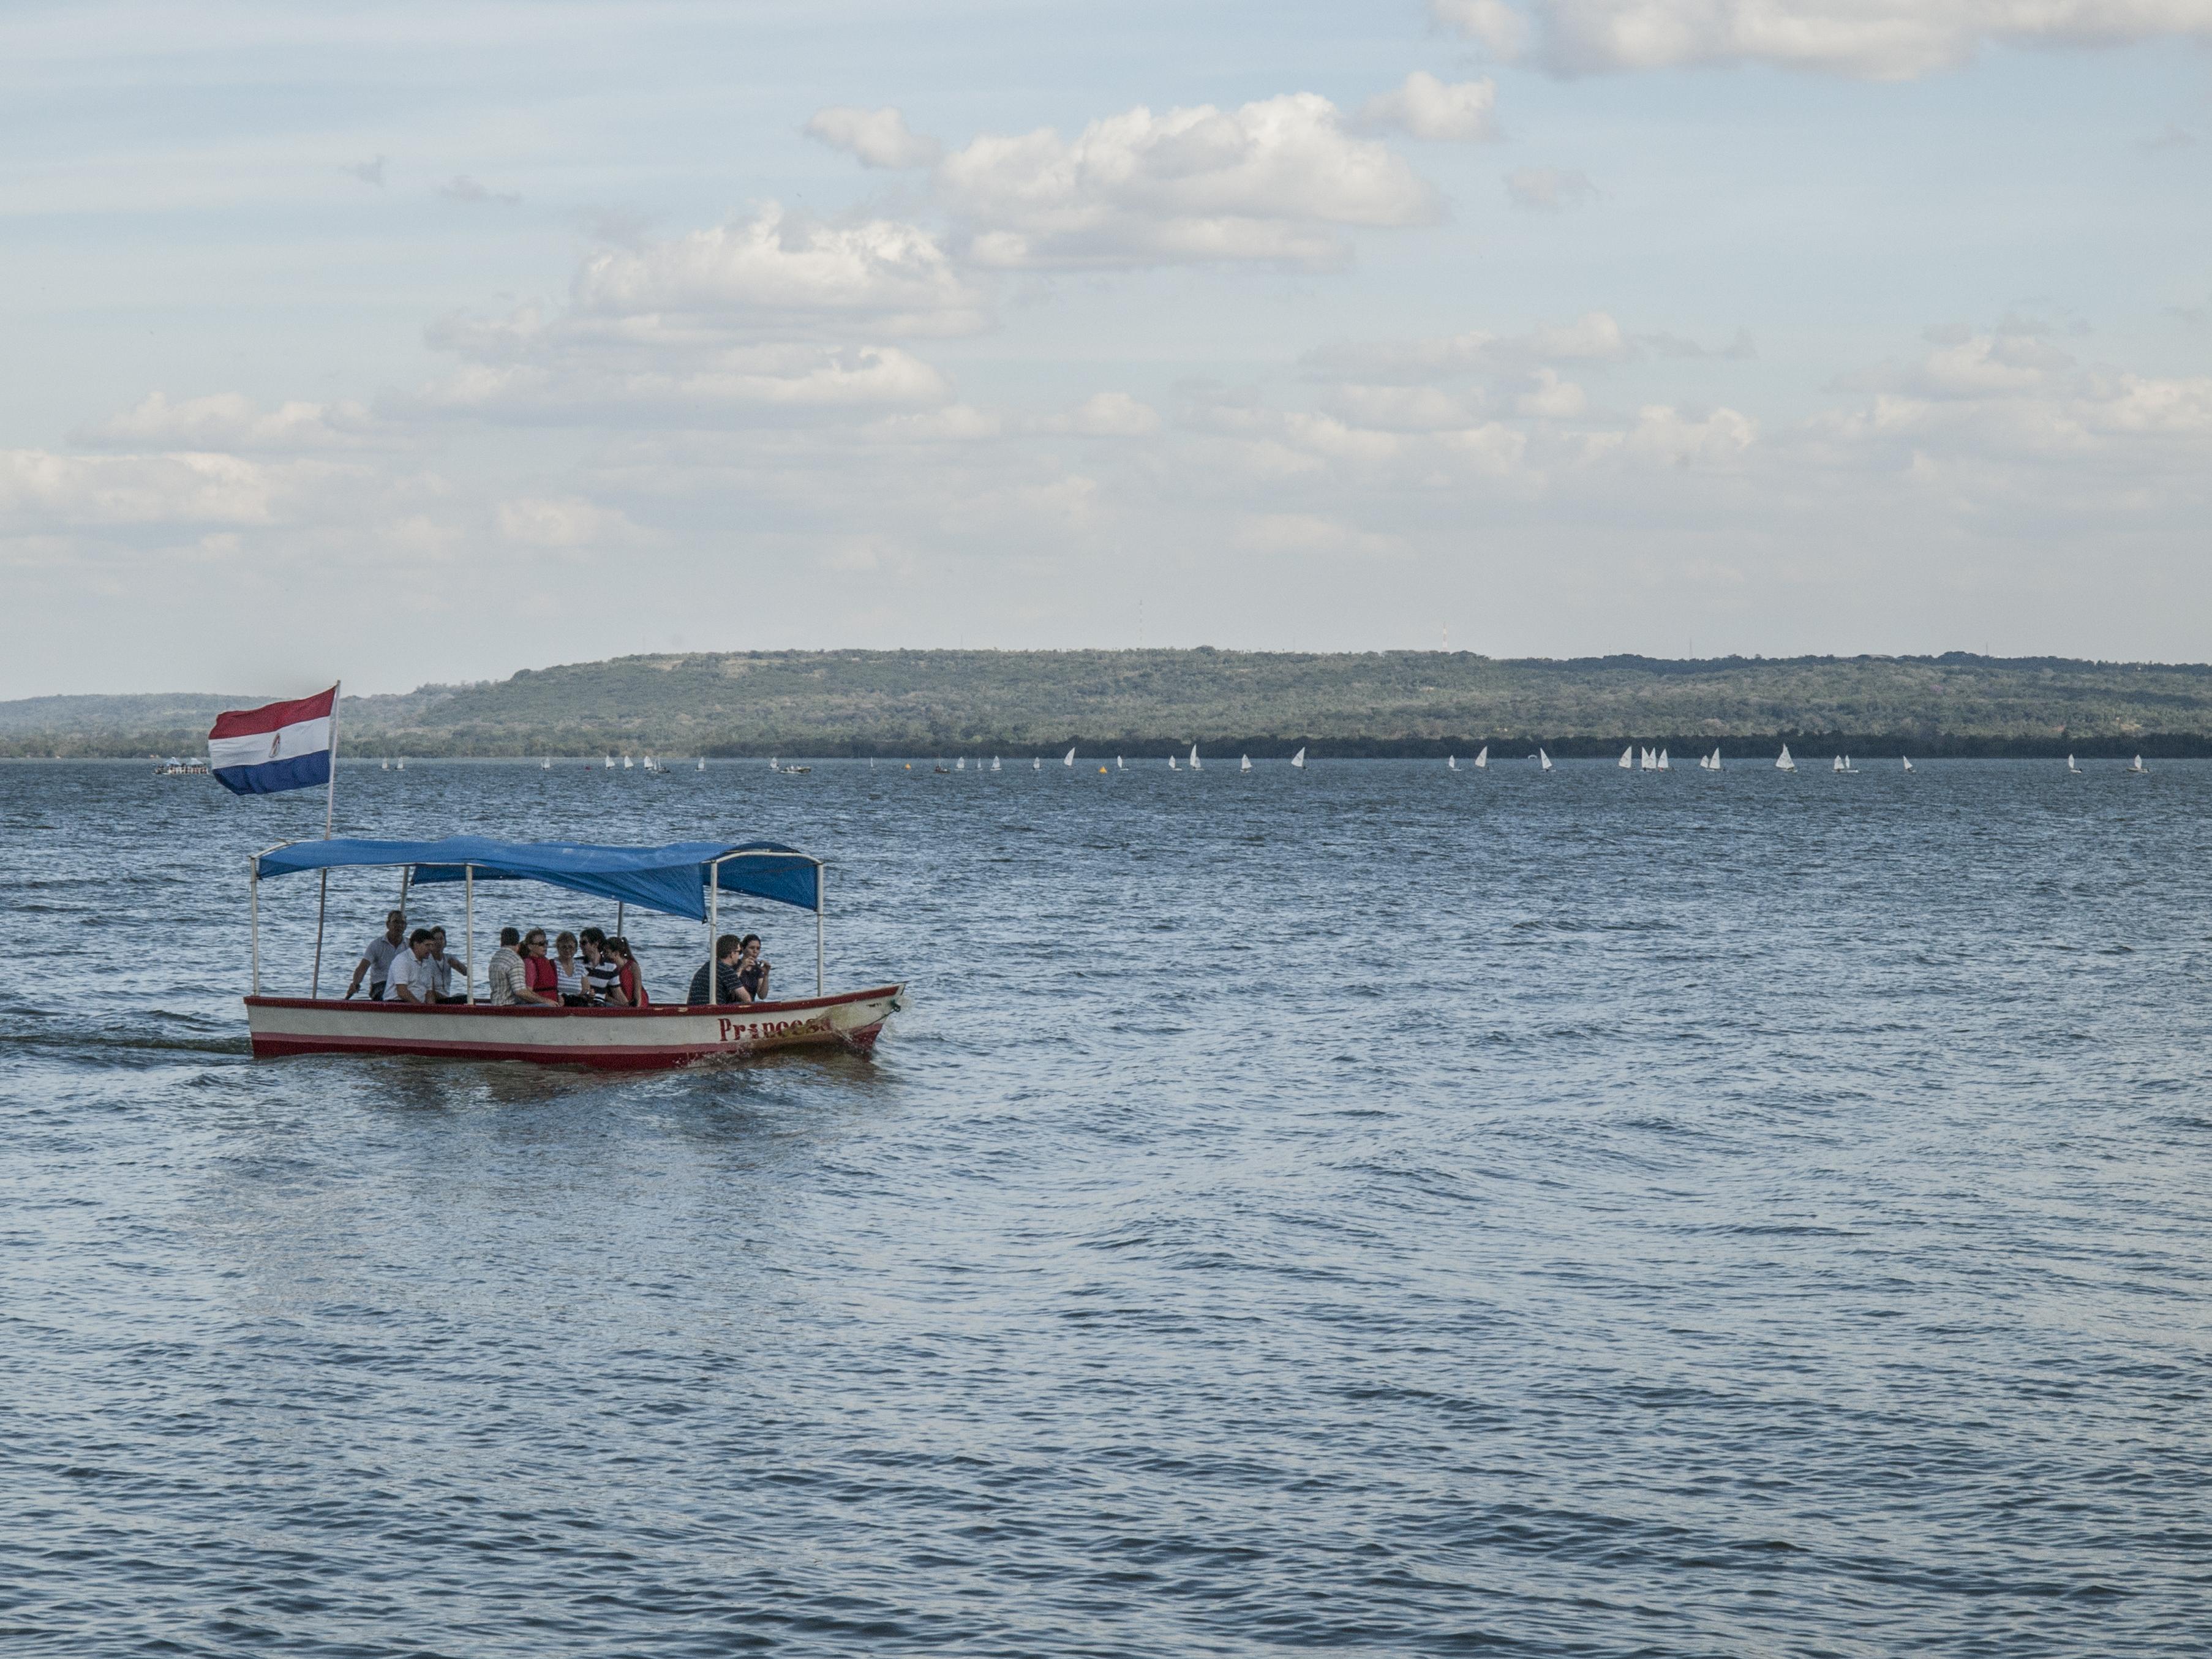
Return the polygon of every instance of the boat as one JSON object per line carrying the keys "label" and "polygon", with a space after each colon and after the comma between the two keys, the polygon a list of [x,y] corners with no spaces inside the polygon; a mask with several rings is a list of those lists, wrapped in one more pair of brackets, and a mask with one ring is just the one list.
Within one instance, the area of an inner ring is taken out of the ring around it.
{"label": "boat", "polygon": [[1447,770],[1458,771],[1455,757],[1447,756]]}
{"label": "boat", "polygon": [[958,772],[965,771],[965,763],[964,757],[957,757],[954,771]]}
{"label": "boat", "polygon": [[154,775],[157,776],[180,776],[209,775],[209,765],[204,761],[185,761],[179,757],[172,757],[156,764]]}
{"label": "boat", "polygon": [[2069,753],[2066,758],[2066,771],[2072,775],[2082,775],[2073,755]]}
{"label": "boat", "polygon": [[1041,758],[1033,757],[1033,771],[1041,771]]}
{"label": "boat", "polygon": [[1125,761],[1121,756],[1117,755],[1115,758],[1115,770],[1123,771],[1127,770]]}
{"label": "boat", "polygon": [[1063,757],[1063,766],[1071,769],[1074,766],[1076,752],[1075,745],[1072,745]]}
{"label": "boat", "polygon": [[391,763],[388,757],[380,761],[380,770],[389,771],[391,768]]}
{"label": "boat", "polygon": [[1171,772],[1178,770],[1178,765],[1176,757],[1171,754],[1167,757],[1167,763]]}
{"label": "boat", "polygon": [[1838,756],[1835,760],[1832,769],[1838,774],[1855,774],[1856,769],[1851,763],[1849,756]]}
{"label": "boat", "polygon": [[1240,769],[1240,773],[1249,774],[1253,769],[1248,754],[1241,757]]}
{"label": "boat", "polygon": [[1698,763],[1700,769],[1713,771],[1721,770],[1720,752],[1717,747],[1710,755],[1699,758]]}
{"label": "boat", "polygon": [[1488,752],[1486,744],[1480,749],[1472,763],[1473,767],[1477,769],[1487,769]]}
{"label": "boat", "polygon": [[396,770],[403,771],[405,769],[406,763],[404,757],[397,759],[395,763]]}
{"label": "boat", "polygon": [[1668,750],[1662,747],[1659,751],[1655,769],[1661,771],[1671,771]]}
{"label": "boat", "polygon": [[933,774],[942,775],[951,775],[951,769],[945,767],[940,757],[933,765]]}
{"label": "boat", "polygon": [[1197,745],[1194,743],[1190,750],[1188,760],[1189,769],[1195,771],[1203,769],[1199,755]]}
{"label": "boat", "polygon": [[[829,994],[824,968],[823,860],[776,843],[692,842],[652,848],[515,843],[470,836],[429,842],[327,839],[279,843],[249,860],[252,951],[251,991],[245,1002],[252,1051],[258,1060],[310,1054],[419,1054],[452,1060],[514,1060],[612,1069],[663,1068],[787,1048],[834,1048],[871,1052],[889,1018],[906,1006],[905,986],[894,983]],[[335,871],[399,868],[403,888],[447,883],[463,889],[465,954],[476,961],[473,899],[478,872],[502,881],[531,880],[605,902],[689,918],[703,925],[702,949],[718,933],[720,897],[726,893],[812,911],[816,923],[815,995],[741,1005],[578,1008],[481,1003],[471,970],[466,1004],[426,1006],[264,994],[259,919],[260,886],[269,880]]]}
{"label": "boat", "polygon": [[1633,745],[1625,748],[1618,763],[1619,767],[1623,769],[1629,769],[1632,767]]}
{"label": "boat", "polygon": [[1783,747],[1775,764],[1777,769],[1793,773],[1796,769],[1796,763],[1790,755],[1786,743]]}
{"label": "boat", "polygon": [[1547,772],[1554,769],[1553,763],[1546,751],[1540,746],[1536,756],[1541,772]]}
{"label": "boat", "polygon": [[[702,757],[697,760],[696,769],[697,772],[703,773],[706,769],[705,760]],[[872,761],[870,765],[872,767]]]}
{"label": "boat", "polygon": [[1306,749],[1302,746],[1292,757],[1290,763],[1294,769],[1302,770],[1306,769]]}
{"label": "boat", "polygon": [[613,757],[611,754],[603,756],[603,769],[614,769],[615,764]]}
{"label": "boat", "polygon": [[1903,770],[1907,773],[1912,772],[1914,769],[1909,757],[1901,757]]}
{"label": "boat", "polygon": [[[633,769],[633,763],[629,756],[626,753],[622,758],[621,764],[623,769]],[[773,760],[770,766],[774,767]]]}
{"label": "boat", "polygon": [[992,758],[989,769],[994,774],[1001,771],[1000,758],[994,755]]}
{"label": "boat", "polygon": [[2143,764],[2141,755],[2137,754],[2134,757],[2130,765],[2123,770],[2126,775],[2148,775],[2148,769]]}
{"label": "boat", "polygon": [[541,770],[547,771],[553,769],[551,760],[548,757],[541,760]]}

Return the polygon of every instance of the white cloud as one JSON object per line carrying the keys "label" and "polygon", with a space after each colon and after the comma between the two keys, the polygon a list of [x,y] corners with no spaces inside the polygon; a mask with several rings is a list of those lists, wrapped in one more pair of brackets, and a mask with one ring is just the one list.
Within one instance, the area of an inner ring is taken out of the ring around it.
{"label": "white cloud", "polygon": [[577,496],[514,498],[498,503],[495,516],[501,537],[520,545],[551,550],[603,548],[635,539],[639,528],[623,514]]}
{"label": "white cloud", "polygon": [[1128,394],[1116,392],[1097,393],[1066,415],[1049,417],[1039,425],[1046,432],[1099,437],[1146,437],[1158,432],[1162,423],[1157,410]]}
{"label": "white cloud", "polygon": [[894,107],[870,110],[850,106],[830,106],[818,111],[808,120],[804,131],[830,146],[852,154],[866,167],[899,170],[933,166],[941,156],[942,146],[936,139],[910,132],[902,112]]}
{"label": "white cloud", "polygon": [[750,217],[633,249],[606,248],[587,257],[573,285],[575,312],[600,318],[678,317],[750,331],[787,328],[799,320],[814,326],[842,319],[882,336],[974,332],[988,324],[986,301],[962,275],[936,237],[913,225],[882,218],[839,225],[788,214],[770,202]]}
{"label": "white cloud", "polygon": [[275,518],[277,483],[267,468],[252,461],[213,453],[82,457],[38,450],[0,450],[0,523],[96,526],[264,524]]}
{"label": "white cloud", "polygon": [[1753,63],[1876,80],[1909,79],[1962,64],[1987,45],[2094,47],[2172,37],[2212,38],[2212,4],[2204,0],[1528,0],[1516,11],[1492,0],[1431,0],[1435,18],[1509,58],[1524,53],[1534,38],[1535,58],[1553,73],[1577,74]]}
{"label": "white cloud", "polygon": [[1556,210],[1595,196],[1597,189],[1586,174],[1578,170],[1563,170],[1545,167],[1518,168],[1507,174],[1504,182],[1508,197],[1517,207],[1540,211]]}
{"label": "white cloud", "polygon": [[325,404],[292,401],[265,412],[240,393],[216,394],[172,403],[157,390],[136,406],[72,432],[70,441],[88,447],[211,451],[300,450],[355,447],[378,436],[380,423],[359,403],[345,401]]}
{"label": "white cloud", "polygon": [[1543,325],[1522,336],[1498,336],[1482,331],[1407,340],[1334,344],[1309,353],[1303,362],[1310,375],[1372,384],[1418,384],[1476,374],[1523,372],[1544,362],[1619,362],[1635,356],[1638,348],[1609,313],[1592,311],[1566,325]]}
{"label": "white cloud", "polygon": [[[441,188],[439,193],[452,200],[472,205],[517,205],[522,200],[519,193],[493,191],[471,177],[458,175]],[[380,183],[380,160],[379,168]]]}
{"label": "white cloud", "polygon": [[1523,416],[1548,420],[1569,419],[1582,415],[1587,407],[1587,398],[1581,386],[1561,379],[1556,369],[1546,365],[1536,371],[1531,387],[1515,401],[1516,411]]}
{"label": "white cloud", "polygon": [[944,159],[933,174],[939,200],[968,228],[971,258],[996,267],[1107,267],[1221,261],[1264,261],[1311,267],[1340,264],[1349,255],[1337,228],[1431,223],[1442,211],[1436,192],[1381,143],[1348,135],[1333,103],[1316,94],[1295,93],[1224,111],[1207,105],[1155,114],[1144,106],[1090,124],[1072,143],[1048,128],[1020,136],[982,136]]}
{"label": "white cloud", "polygon": [[951,397],[951,386],[936,368],[894,346],[832,347],[803,343],[780,343],[734,349],[637,366],[601,360],[588,351],[559,352],[544,363],[476,364],[422,389],[410,402],[417,409],[494,418],[589,421],[614,416],[674,423],[762,411],[835,413],[945,402]]}
{"label": "white cloud", "polygon": [[1359,118],[1364,125],[1399,127],[1417,138],[1435,141],[1483,142],[1498,137],[1495,123],[1496,85],[1490,78],[1449,85],[1427,72],[1415,71],[1397,88],[1369,100],[1360,109]]}

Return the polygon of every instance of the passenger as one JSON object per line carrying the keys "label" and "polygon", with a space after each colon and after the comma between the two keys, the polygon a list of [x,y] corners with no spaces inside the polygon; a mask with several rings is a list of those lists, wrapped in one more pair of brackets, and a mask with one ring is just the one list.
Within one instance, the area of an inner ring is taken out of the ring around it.
{"label": "passenger", "polygon": [[518,929],[509,926],[500,932],[500,948],[489,961],[488,975],[489,1000],[493,1006],[509,1006],[537,1000],[529,991],[519,948],[520,938]]}
{"label": "passenger", "polygon": [[383,1001],[427,1006],[435,1002],[434,972],[428,962],[433,935],[430,929],[417,927],[409,937],[407,948],[394,957],[390,966]]}
{"label": "passenger", "polygon": [[736,935],[723,934],[716,939],[714,963],[702,965],[694,975],[687,996],[687,1005],[696,1006],[709,1005],[708,975],[710,966],[714,971],[715,990],[711,1000],[714,1005],[738,1004],[752,1000],[739,982],[738,964],[744,952],[743,941]]}
{"label": "passenger", "polygon": [[596,927],[586,927],[580,935],[589,994],[594,1005],[604,1006],[612,1000],[611,994],[618,982],[620,959],[608,948],[605,933]]}
{"label": "passenger", "polygon": [[762,941],[757,934],[747,934],[743,940],[743,952],[739,964],[738,975],[744,1001],[764,1001],[769,1000],[769,982],[772,965],[761,958]]}
{"label": "passenger", "polygon": [[552,965],[555,971],[556,992],[563,1006],[574,1007],[592,1006],[588,991],[586,964],[577,956],[578,939],[574,933],[563,930],[555,940],[556,956]]}
{"label": "passenger", "polygon": [[[428,961],[434,971],[435,1001],[441,1004],[465,1004],[468,999],[465,992],[470,979],[468,963],[447,954],[447,932],[441,926],[430,928],[431,947]],[[457,968],[460,974],[465,991],[458,994],[453,991],[453,978]]]}
{"label": "passenger", "polygon": [[561,1002],[556,968],[547,956],[547,937],[542,929],[533,928],[523,937],[521,952],[529,1001],[557,1006]]}
{"label": "passenger", "polygon": [[392,959],[406,949],[405,917],[404,910],[395,909],[388,913],[384,933],[371,942],[357,963],[344,997],[349,1000],[358,993],[365,975],[369,981],[370,1000],[383,1000]]}
{"label": "passenger", "polygon": [[615,999],[619,1006],[643,1007],[651,1006],[651,1000],[643,984],[641,974],[627,938],[617,936],[608,939],[608,947],[619,961],[620,966],[615,988]]}

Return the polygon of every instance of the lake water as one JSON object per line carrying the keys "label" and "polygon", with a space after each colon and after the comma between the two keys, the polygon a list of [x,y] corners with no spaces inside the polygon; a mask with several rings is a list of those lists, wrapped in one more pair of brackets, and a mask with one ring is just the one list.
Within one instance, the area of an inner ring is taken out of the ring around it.
{"label": "lake water", "polygon": [[[409,1060],[251,1060],[242,1035],[246,853],[321,828],[319,794],[246,801],[136,765],[0,765],[0,863],[14,933],[0,1031],[0,1633],[14,1655],[971,1654],[2200,1655],[2211,1646],[2212,766],[2172,762],[2143,780],[2015,762],[1778,775],[1763,761],[1647,777],[1589,763],[1458,773],[1413,762],[1030,772],[826,763],[796,779],[746,763],[667,776],[459,763],[341,774],[340,824],[362,834],[787,840],[830,857],[831,987],[903,979],[914,994],[878,1052],[629,1078]],[[315,891],[304,878],[264,886],[268,989],[305,986]],[[366,872],[335,881],[327,988],[378,926],[394,883]],[[632,916],[653,989],[672,997],[700,957],[700,929]],[[570,895],[515,888],[483,898],[479,925],[611,921]],[[811,918],[738,909],[793,981],[811,985]],[[451,888],[415,918],[460,921]]]}

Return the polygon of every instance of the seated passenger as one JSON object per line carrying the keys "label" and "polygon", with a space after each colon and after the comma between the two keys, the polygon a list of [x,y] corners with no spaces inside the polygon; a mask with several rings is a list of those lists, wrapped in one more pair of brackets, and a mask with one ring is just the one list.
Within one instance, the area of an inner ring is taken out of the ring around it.
{"label": "seated passenger", "polygon": [[611,994],[618,983],[620,958],[607,948],[607,935],[597,927],[586,927],[580,935],[589,995],[595,1005],[605,1005],[613,1000]]}
{"label": "seated passenger", "polygon": [[[469,964],[447,954],[447,932],[441,926],[430,928],[431,947],[428,961],[434,975],[435,1000],[441,1004],[465,1004],[468,1000],[465,992],[469,979]],[[460,974],[464,990],[457,994],[453,989],[453,977],[457,969]]]}
{"label": "seated passenger", "polygon": [[569,1006],[591,1006],[593,1001],[588,992],[586,964],[576,954],[579,942],[576,934],[563,930],[556,939],[553,965],[556,994],[562,1005]]}
{"label": "seated passenger", "polygon": [[405,916],[404,911],[394,909],[387,914],[386,931],[370,942],[356,965],[344,997],[349,1000],[360,991],[364,977],[368,980],[370,1000],[383,1000],[387,981],[389,967],[394,957],[406,951]]}
{"label": "seated passenger", "polygon": [[560,1006],[556,971],[547,954],[547,937],[542,929],[533,928],[524,935],[520,950],[525,971],[526,995],[521,1000],[549,1006]]}
{"label": "seated passenger", "polygon": [[428,1006],[435,1001],[434,971],[428,963],[432,935],[428,928],[416,927],[409,937],[408,948],[396,955],[389,964],[384,1001]]}
{"label": "seated passenger", "polygon": [[617,1006],[643,1007],[651,1006],[651,1000],[643,984],[641,971],[627,938],[617,936],[607,940],[608,948],[620,963],[612,1000]]}
{"label": "seated passenger", "polygon": [[[744,992],[739,981],[738,965],[743,955],[743,942],[737,935],[723,934],[715,940],[714,961],[701,966],[691,981],[686,1000],[689,1006],[728,1005],[751,1001],[751,997]],[[708,975],[710,966],[714,973],[714,991],[709,999]]]}
{"label": "seated passenger", "polygon": [[764,1001],[769,1000],[769,981],[772,966],[761,957],[762,942],[758,935],[748,933],[743,939],[743,953],[738,967],[738,977],[745,1001]]}
{"label": "seated passenger", "polygon": [[488,969],[489,996],[493,1006],[509,1006],[536,1000],[529,994],[520,951],[520,934],[517,929],[510,926],[500,931],[500,947],[490,959]]}

